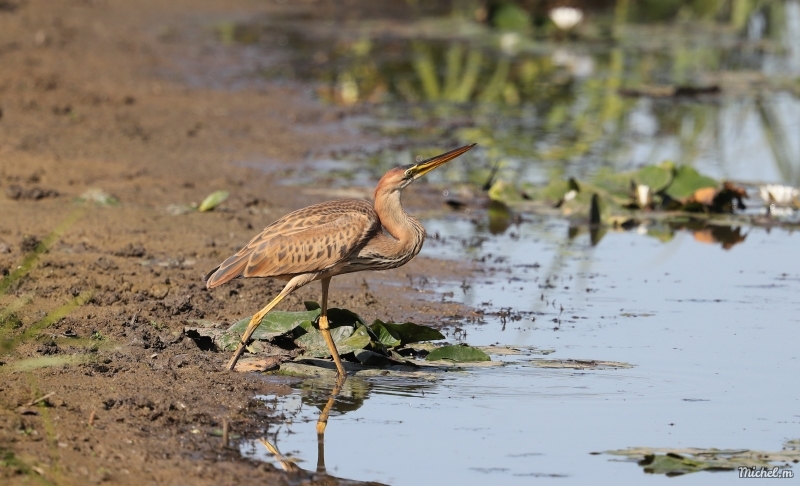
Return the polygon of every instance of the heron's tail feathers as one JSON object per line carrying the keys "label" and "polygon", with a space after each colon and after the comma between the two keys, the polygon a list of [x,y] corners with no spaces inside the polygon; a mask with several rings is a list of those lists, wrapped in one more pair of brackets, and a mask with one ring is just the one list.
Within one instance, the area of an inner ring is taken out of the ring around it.
{"label": "heron's tail feathers", "polygon": [[206,287],[209,289],[216,287],[225,283],[242,275],[248,263],[248,258],[245,256],[234,255],[226,260],[219,266],[210,272],[205,277]]}

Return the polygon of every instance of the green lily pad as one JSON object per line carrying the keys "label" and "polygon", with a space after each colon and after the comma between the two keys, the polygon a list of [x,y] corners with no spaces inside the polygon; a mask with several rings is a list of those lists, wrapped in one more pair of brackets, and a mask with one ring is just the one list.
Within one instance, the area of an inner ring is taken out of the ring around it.
{"label": "green lily pad", "polygon": [[669,185],[672,180],[672,172],[669,168],[661,166],[648,166],[641,169],[635,173],[633,179],[636,184],[651,187],[653,194],[661,191]]}
{"label": "green lily pad", "polygon": [[497,8],[492,19],[492,23],[497,29],[505,31],[521,31],[527,29],[530,24],[530,14],[525,10],[514,3],[501,3]]}
{"label": "green lily pad", "polygon": [[355,350],[354,354],[356,358],[361,364],[369,366],[384,366],[397,364],[397,360],[369,350]]}
{"label": "green lily pad", "polygon": [[719,185],[717,181],[709,177],[699,174],[694,168],[687,166],[681,166],[675,170],[672,182],[666,189],[666,194],[673,199],[678,200],[684,200],[690,197],[699,189],[707,187],[716,187]]}
{"label": "green lily pad", "polygon": [[479,349],[464,345],[451,345],[437,348],[428,354],[426,358],[427,361],[448,360],[456,362],[465,362],[490,361],[490,357],[485,353]]}
{"label": "green lily pad", "polygon": [[591,187],[586,183],[581,180],[580,185],[581,191],[595,191],[599,189],[622,200],[629,198],[631,183],[633,176],[630,172],[621,173],[608,168],[600,168],[591,180]]}
{"label": "green lily pad", "polygon": [[706,470],[731,470],[735,467],[709,463],[705,461],[695,460],[673,453],[669,453],[665,455],[647,454],[638,464],[643,467],[644,472],[652,474],[664,474],[668,476],[676,476]]}
{"label": "green lily pad", "polygon": [[[371,340],[368,330],[365,326],[361,325],[354,329],[349,326],[340,326],[329,330],[340,355],[363,349],[369,345]],[[306,356],[323,358],[331,356],[322,333],[313,327],[311,331],[296,339],[294,343],[305,349]]]}
{"label": "green lily pad", "polygon": [[797,439],[785,442],[782,450],[774,451],[767,451],[751,449],[683,448],[667,448],[637,447],[619,450],[605,451],[606,454],[626,457],[637,462],[648,473],[675,476],[702,471],[736,470],[741,467],[752,468],[771,468],[776,465],[800,462],[800,450],[797,446]]}
{"label": "green lily pad", "polygon": [[333,308],[329,308],[327,314],[331,328],[342,326],[355,326],[359,325],[366,326],[366,323],[355,313],[347,309]]}
{"label": "green lily pad", "polygon": [[[273,338],[288,333],[308,321],[308,326],[319,316],[320,310],[297,312],[275,311],[268,313],[262,320],[259,326],[252,335],[251,339],[258,340],[269,340]],[[237,322],[225,331],[218,341],[218,347],[222,350],[227,351],[237,348],[241,336],[245,331],[252,317],[251,316]]]}
{"label": "green lily pad", "polygon": [[396,335],[401,340],[401,345],[405,345],[418,342],[440,340],[446,338],[439,331],[430,327],[408,322],[400,324],[392,323],[384,323],[377,319],[373,326],[377,323],[381,323],[388,331]]}
{"label": "green lily pad", "polygon": [[218,206],[223,202],[229,197],[229,191],[215,191],[206,197],[198,207],[198,211],[203,212],[212,210]]}
{"label": "green lily pad", "polygon": [[[355,313],[347,309],[335,308],[329,308],[327,312],[328,319],[331,328],[342,326],[347,326],[366,325],[366,323]],[[320,310],[321,306],[315,301],[305,301],[304,304],[308,311]]]}
{"label": "green lily pad", "polygon": [[571,181],[563,179],[553,179],[545,187],[538,187],[528,183],[522,183],[522,188],[525,194],[534,200],[543,201],[547,203],[554,204],[560,202],[569,191],[576,188],[571,185]]}
{"label": "green lily pad", "polygon": [[401,339],[399,334],[395,331],[388,328],[385,323],[378,319],[377,318],[370,328],[377,337],[378,342],[389,348],[395,347],[401,345]]}

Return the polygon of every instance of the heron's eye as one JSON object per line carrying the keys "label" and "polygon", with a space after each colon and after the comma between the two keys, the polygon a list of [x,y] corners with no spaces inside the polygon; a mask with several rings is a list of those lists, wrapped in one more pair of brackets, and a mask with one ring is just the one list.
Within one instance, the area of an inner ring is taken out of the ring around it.
{"label": "heron's eye", "polygon": [[414,175],[413,174],[411,169],[409,169],[405,171],[404,176],[406,178],[410,178]]}

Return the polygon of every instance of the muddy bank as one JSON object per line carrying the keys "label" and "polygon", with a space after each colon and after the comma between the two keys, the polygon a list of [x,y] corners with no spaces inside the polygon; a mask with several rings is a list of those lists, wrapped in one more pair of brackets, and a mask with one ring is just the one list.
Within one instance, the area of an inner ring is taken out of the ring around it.
{"label": "muddy bank", "polygon": [[[282,385],[269,384],[258,376],[222,372],[227,355],[211,352],[182,332],[192,319],[231,322],[256,311],[279,290],[279,283],[266,280],[237,282],[209,292],[200,277],[249,240],[252,235],[285,212],[330,198],[316,187],[303,190],[278,184],[279,171],[265,173],[244,167],[254,158],[288,166],[337,144],[358,144],[359,138],[336,125],[349,113],[317,103],[306,88],[283,84],[232,90],[189,87],[174,61],[203,49],[188,32],[211,27],[215,18],[266,14],[279,7],[259,2],[66,2],[12,1],[0,3],[0,213],[1,331],[7,345],[0,355],[0,458],[2,480],[23,484],[40,477],[48,484],[84,484],[90,482],[181,484],[236,484],[246,480],[282,484],[288,478],[268,465],[243,460],[235,449],[222,448],[220,431],[226,421],[235,436],[256,436],[274,417],[252,396],[288,393]],[[469,270],[449,263],[418,259],[400,270],[338,278],[332,287],[331,305],[349,307],[364,316],[439,325],[467,311],[456,304],[440,303],[417,292],[419,278],[463,278]],[[213,213],[186,212],[182,209],[220,188],[232,196]],[[410,188],[410,208],[445,206],[440,192],[425,187]],[[286,300],[285,309],[301,308],[303,300],[318,300],[319,286],[308,286]]]}

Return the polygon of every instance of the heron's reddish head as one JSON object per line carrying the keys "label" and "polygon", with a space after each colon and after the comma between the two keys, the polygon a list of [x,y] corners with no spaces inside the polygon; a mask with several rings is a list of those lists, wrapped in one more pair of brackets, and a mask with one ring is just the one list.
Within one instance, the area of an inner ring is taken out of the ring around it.
{"label": "heron's reddish head", "polygon": [[465,153],[476,145],[474,143],[448,152],[414,164],[394,168],[388,171],[380,180],[376,188],[376,197],[379,192],[387,191],[391,192],[396,191],[400,191],[414,181],[436,168]]}

